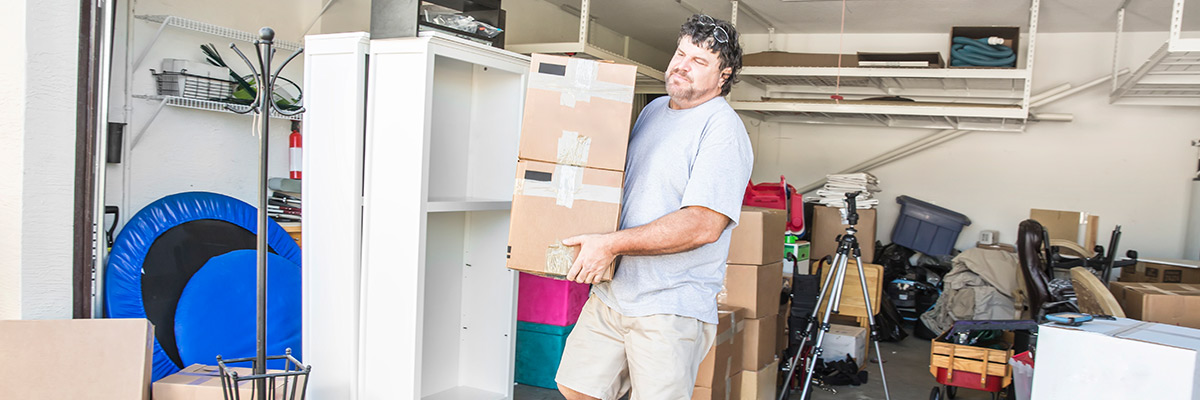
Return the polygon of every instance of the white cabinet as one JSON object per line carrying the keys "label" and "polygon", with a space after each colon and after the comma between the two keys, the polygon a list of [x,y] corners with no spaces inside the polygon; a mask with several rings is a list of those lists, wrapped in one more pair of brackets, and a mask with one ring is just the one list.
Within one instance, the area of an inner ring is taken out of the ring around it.
{"label": "white cabinet", "polygon": [[[305,317],[306,338],[318,331],[355,330],[356,348],[353,381],[326,382],[313,373],[313,396],[326,384],[337,387],[353,386],[354,399],[503,399],[512,398],[517,274],[505,268],[509,218],[529,58],[513,53],[434,33],[424,33],[419,37],[370,41],[366,77],[365,138],[362,171],[361,268],[306,263],[309,269],[332,268],[361,271],[357,292],[338,289],[341,295],[358,298],[340,307],[357,318],[352,326],[328,326],[330,321]],[[320,354],[324,345],[344,349],[343,344],[306,341],[306,362],[322,369],[320,361],[307,356],[311,348]],[[304,282],[306,300],[334,283],[316,280]],[[307,204],[305,238],[318,228],[307,223],[326,211]],[[333,118],[310,107],[307,119]],[[309,163],[306,175],[326,167]],[[320,243],[312,243],[305,252],[321,252]],[[323,189],[308,187],[306,196]],[[352,115],[351,106],[337,112]],[[351,166],[354,159],[336,161]],[[353,263],[349,255],[339,262]],[[345,179],[356,179],[347,171]]]}

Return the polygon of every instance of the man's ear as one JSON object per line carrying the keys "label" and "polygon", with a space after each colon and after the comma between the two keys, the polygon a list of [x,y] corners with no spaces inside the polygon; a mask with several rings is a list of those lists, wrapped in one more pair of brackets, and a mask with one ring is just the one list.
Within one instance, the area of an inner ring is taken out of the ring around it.
{"label": "man's ear", "polygon": [[721,71],[721,80],[722,84],[729,79],[732,73],[732,69],[731,67],[727,67]]}

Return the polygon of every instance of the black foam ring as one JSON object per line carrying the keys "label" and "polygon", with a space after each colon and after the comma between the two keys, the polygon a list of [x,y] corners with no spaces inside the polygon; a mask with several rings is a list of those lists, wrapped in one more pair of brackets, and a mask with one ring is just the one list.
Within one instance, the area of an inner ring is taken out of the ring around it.
{"label": "black foam ring", "polygon": [[[176,365],[184,368],[175,339],[174,326],[176,308],[182,293],[191,277],[211,258],[237,250],[256,249],[256,237],[252,232],[233,223],[220,220],[203,219],[186,222],[171,228],[158,236],[148,250],[143,265],[141,284],[143,303],[147,317],[154,326],[155,336],[165,352]],[[275,253],[274,249],[268,248],[271,253]]]}

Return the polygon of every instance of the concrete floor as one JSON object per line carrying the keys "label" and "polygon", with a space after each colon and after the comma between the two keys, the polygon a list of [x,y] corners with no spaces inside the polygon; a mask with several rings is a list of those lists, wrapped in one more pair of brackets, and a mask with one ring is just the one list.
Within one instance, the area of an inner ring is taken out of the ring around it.
{"label": "concrete floor", "polygon": [[[930,342],[910,336],[899,343],[880,343],[880,349],[884,353],[885,367],[891,399],[900,400],[920,400],[927,399],[936,382],[929,372],[928,366]],[[869,376],[868,383],[859,387],[843,386],[835,387],[837,394],[817,390],[812,397],[813,400],[853,400],[884,399],[878,364],[873,363],[868,366]],[[558,400],[563,398],[557,391],[522,385],[517,385],[514,390],[514,399],[519,400]],[[956,398],[964,400],[991,400],[991,393],[959,388]],[[790,398],[798,400],[801,396],[797,393]]]}

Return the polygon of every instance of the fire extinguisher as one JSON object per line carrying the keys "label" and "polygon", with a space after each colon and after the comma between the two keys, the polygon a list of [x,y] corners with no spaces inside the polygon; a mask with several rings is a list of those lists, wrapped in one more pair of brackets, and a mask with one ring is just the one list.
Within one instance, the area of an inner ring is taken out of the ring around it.
{"label": "fire extinguisher", "polygon": [[299,131],[299,121],[292,121],[292,131],[289,137],[289,172],[290,178],[298,180],[302,179],[302,137]]}

